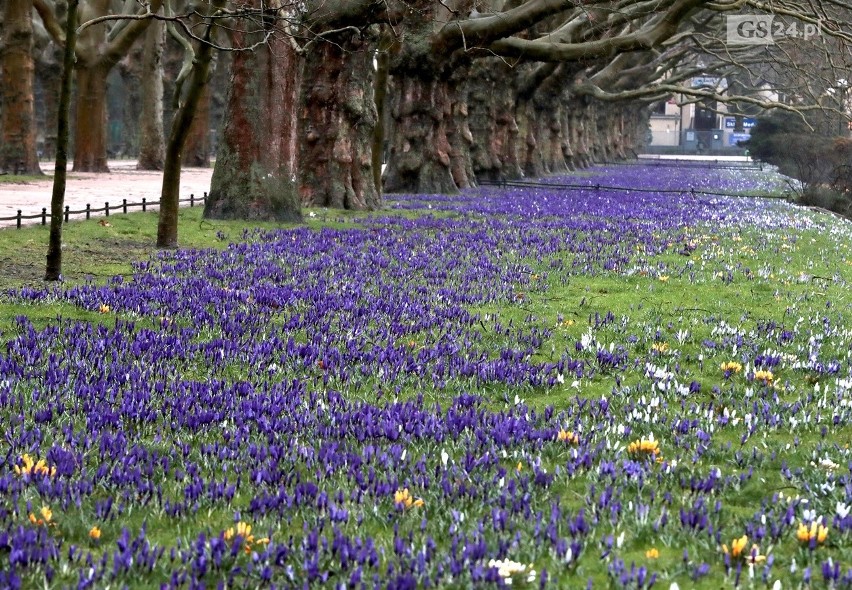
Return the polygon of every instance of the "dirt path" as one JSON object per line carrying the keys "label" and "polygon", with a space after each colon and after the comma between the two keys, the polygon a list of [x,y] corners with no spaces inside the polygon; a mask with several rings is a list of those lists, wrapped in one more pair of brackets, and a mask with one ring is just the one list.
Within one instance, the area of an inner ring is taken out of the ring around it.
{"label": "dirt path", "polygon": [[[136,171],[136,161],[109,161],[110,174],[81,173],[69,172],[66,191],[65,203],[72,210],[84,210],[87,203],[93,208],[103,208],[108,201],[111,208],[120,206],[124,198],[130,203],[141,202],[143,196],[149,202],[158,201],[161,194],[162,172]],[[20,209],[23,215],[40,214],[43,207],[49,210],[52,188],[52,179],[48,176],[45,180],[23,184],[4,182],[0,183],[0,218],[14,217]],[[184,168],[181,173],[180,199],[189,198],[190,194],[200,197],[209,190],[212,168]],[[42,163],[42,170],[52,174],[53,165]],[[0,227],[15,225],[15,221],[0,221]],[[23,224],[37,224],[41,220],[24,220]]]}

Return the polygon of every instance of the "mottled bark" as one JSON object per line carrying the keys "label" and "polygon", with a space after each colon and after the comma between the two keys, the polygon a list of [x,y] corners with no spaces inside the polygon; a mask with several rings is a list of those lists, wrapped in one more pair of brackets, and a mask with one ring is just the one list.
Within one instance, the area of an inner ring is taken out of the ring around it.
{"label": "mottled bark", "polygon": [[146,32],[142,56],[141,73],[141,111],[139,119],[139,149],[137,166],[138,170],[163,170],[165,154],[163,116],[163,50],[165,42],[165,24],[159,21],[151,24]]}
{"label": "mottled bark", "polygon": [[523,173],[519,166],[518,139],[519,128],[515,118],[515,93],[510,82],[515,72],[500,60],[489,59],[476,62],[472,68],[467,83],[468,91],[469,127],[473,137],[471,148],[471,160],[477,180],[495,181],[519,178]]}
{"label": "mottled bark", "polygon": [[518,146],[520,167],[524,176],[534,178],[542,176],[544,172],[538,146],[536,123],[534,111],[529,100],[521,100],[517,105],[515,111],[515,117],[518,127],[519,142]]}
{"label": "mottled bark", "polygon": [[465,0],[447,3],[420,0],[411,3],[410,10],[405,11],[399,26],[404,38],[391,61],[394,92],[390,107],[393,130],[388,163],[383,176],[384,189],[388,192],[452,193],[458,190],[456,179],[464,186],[471,184],[468,175],[473,176],[469,158],[469,131],[466,124],[467,108],[462,101],[455,110],[454,103],[459,100],[457,85],[452,78],[454,72],[469,65],[463,61],[450,58],[456,48],[451,39],[444,39],[439,33],[441,24],[468,13],[472,4]]}
{"label": "mottled bark", "polygon": [[0,58],[2,70],[2,112],[0,116],[0,170],[15,174],[41,175],[36,148],[36,129],[33,86],[34,66],[32,55],[33,37],[32,14],[32,0],[10,0],[5,3],[3,18],[3,30],[4,42]]}
{"label": "mottled bark", "polygon": [[450,148],[449,154],[451,175],[457,188],[468,188],[476,186],[476,178],[473,166],[472,155],[473,136],[469,126],[468,88],[463,82],[469,71],[469,68],[458,68],[454,73],[449,86],[449,96],[450,114],[447,127],[447,138]]}
{"label": "mottled bark", "polygon": [[107,115],[106,82],[109,69],[102,67],[78,67],[76,78],[77,82],[76,89],[77,93],[75,115],[75,141],[73,170],[89,172],[109,172],[107,161]]}
{"label": "mottled bark", "polygon": [[434,77],[420,76],[412,74],[395,76],[396,91],[392,101],[391,114],[393,121],[394,133],[391,140],[389,161],[383,177],[385,191],[392,193],[455,193],[458,189],[451,173],[450,160],[451,147],[447,134],[447,126],[451,123],[452,107],[448,82]]}
{"label": "mottled bark", "polygon": [[[301,219],[296,183],[297,163],[296,138],[296,119],[293,110],[297,102],[301,65],[297,56],[286,39],[274,37],[268,43],[250,52],[234,53],[229,91],[209,196],[204,211],[205,218],[293,221]],[[237,38],[236,43],[248,46],[254,42],[254,38]]]}
{"label": "mottled bark", "polygon": [[373,76],[371,42],[369,38],[349,32],[313,45],[305,57],[299,112],[299,159],[302,164],[299,174],[299,193],[302,205],[348,209],[377,209],[381,202],[380,193],[376,187],[373,172],[373,135],[377,119],[373,90]]}

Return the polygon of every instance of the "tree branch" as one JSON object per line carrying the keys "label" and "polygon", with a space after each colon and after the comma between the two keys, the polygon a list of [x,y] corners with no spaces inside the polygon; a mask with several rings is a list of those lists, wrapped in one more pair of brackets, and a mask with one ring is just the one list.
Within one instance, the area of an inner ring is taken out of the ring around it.
{"label": "tree branch", "polygon": [[60,46],[64,46],[65,42],[65,35],[61,25],[56,18],[53,8],[48,4],[46,0],[33,0],[33,5],[42,21],[46,30],[52,39]]}

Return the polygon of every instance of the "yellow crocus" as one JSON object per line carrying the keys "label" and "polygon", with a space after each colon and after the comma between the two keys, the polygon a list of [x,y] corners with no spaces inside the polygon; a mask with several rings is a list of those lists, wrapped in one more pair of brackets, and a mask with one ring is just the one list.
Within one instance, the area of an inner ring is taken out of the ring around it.
{"label": "yellow crocus", "polygon": [[767,385],[771,385],[773,381],[774,377],[772,372],[767,370],[759,370],[754,373],[754,380],[763,382]]}
{"label": "yellow crocus", "polygon": [[738,362],[732,361],[723,362],[720,367],[723,372],[738,373],[742,371],[742,364]]}
{"label": "yellow crocus", "polygon": [[571,431],[560,429],[557,435],[557,440],[575,445],[579,443],[579,438],[577,434]]}

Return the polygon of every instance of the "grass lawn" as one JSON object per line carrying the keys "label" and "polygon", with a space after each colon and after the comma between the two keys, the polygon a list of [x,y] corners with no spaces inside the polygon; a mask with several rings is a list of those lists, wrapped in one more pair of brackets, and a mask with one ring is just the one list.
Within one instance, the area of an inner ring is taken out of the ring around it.
{"label": "grass lawn", "polygon": [[[539,189],[477,189],[450,196],[408,195],[389,199],[387,210],[368,215],[307,210],[305,224],[291,227],[203,221],[198,208],[181,210],[180,251],[155,252],[156,214],[137,213],[66,225],[63,285],[41,284],[47,229],[0,230],[0,417],[7,426],[0,457],[0,587],[195,587],[414,587],[689,588],[804,588],[852,586],[852,367],[852,225],[775,200],[600,191]],[[572,181],[615,186],[778,193],[779,180],[758,171],[628,167],[588,170]]]}

